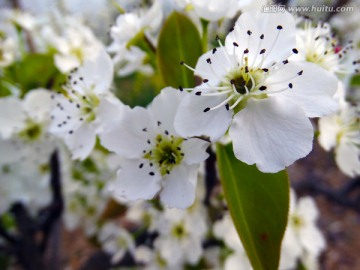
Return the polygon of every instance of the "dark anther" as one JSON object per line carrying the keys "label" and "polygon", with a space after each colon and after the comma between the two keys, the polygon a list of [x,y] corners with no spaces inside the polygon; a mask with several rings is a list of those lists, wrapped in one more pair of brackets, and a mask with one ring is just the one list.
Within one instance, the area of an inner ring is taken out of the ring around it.
{"label": "dark anther", "polygon": [[249,30],[248,29],[247,33],[249,36],[253,33]]}
{"label": "dark anther", "polygon": [[287,58],[286,60],[283,61],[283,64],[287,64],[288,62]]}
{"label": "dark anther", "polygon": [[229,104],[227,104],[229,103],[225,104],[226,110],[229,110]]}
{"label": "dark anther", "polygon": [[279,30],[283,29],[284,28],[280,25],[278,25],[277,28]]}
{"label": "dark anther", "polygon": [[236,47],[240,46],[235,42],[233,42],[233,45]]}
{"label": "dark anther", "polygon": [[154,172],[150,172],[149,175],[154,176],[156,174]]}
{"label": "dark anther", "polygon": [[179,90],[182,91],[183,91],[183,87],[181,86],[179,86]]}
{"label": "dark anther", "polygon": [[204,112],[207,112],[211,109],[208,107],[204,109]]}
{"label": "dark anther", "polygon": [[264,35],[263,33],[260,37],[260,39],[264,39]]}
{"label": "dark anther", "polygon": [[142,131],[147,132],[147,128],[143,128]]}
{"label": "dark anther", "polygon": [[70,129],[69,134],[73,134],[73,130],[71,130]]}
{"label": "dark anther", "polygon": [[165,131],[165,134],[168,135],[169,135],[169,133],[166,129]]}
{"label": "dark anther", "polygon": [[199,96],[203,93],[200,91],[199,91],[194,94],[198,96]]}
{"label": "dark anther", "polygon": [[297,73],[299,76],[303,74],[303,70],[302,70]]}
{"label": "dark anther", "polygon": [[292,50],[294,54],[298,54],[298,50],[295,48],[292,49]]}
{"label": "dark anther", "polygon": [[144,164],[142,162],[139,166],[140,170],[142,168]]}
{"label": "dark anther", "polygon": [[206,62],[209,64],[211,64],[212,63],[210,58],[209,58],[205,60],[207,61]]}
{"label": "dark anther", "polygon": [[244,55],[245,54],[249,53],[249,49],[245,49],[244,51]]}
{"label": "dark anther", "polygon": [[184,63],[186,62],[182,61],[181,60],[180,65],[184,65]]}
{"label": "dark anther", "polygon": [[213,48],[212,52],[214,55],[217,50],[216,48]]}
{"label": "dark anther", "polygon": [[78,78],[82,81],[83,79],[83,77]]}
{"label": "dark anther", "polygon": [[267,89],[267,87],[266,86],[262,86],[258,89],[262,91],[263,91]]}
{"label": "dark anther", "polygon": [[151,168],[153,165],[153,163],[148,164],[150,165]]}
{"label": "dark anther", "polygon": [[220,40],[219,36],[217,35],[216,34],[215,40]]}
{"label": "dark anther", "polygon": [[151,144],[151,141],[149,140],[146,141],[148,142],[146,143]]}
{"label": "dark anther", "polygon": [[248,73],[249,71],[248,66],[245,66],[245,73]]}
{"label": "dark anther", "polygon": [[233,85],[235,84],[235,80],[233,79],[229,81],[231,82],[230,83]]}
{"label": "dark anther", "polygon": [[167,172],[165,173],[170,174],[170,171],[168,170],[165,171]]}
{"label": "dark anther", "polygon": [[231,32],[235,29],[234,28],[235,27],[230,28],[229,32]]}
{"label": "dark anther", "polygon": [[207,79],[203,79],[203,83],[206,83],[210,80]]}
{"label": "dark anther", "polygon": [[262,49],[260,52],[260,54],[264,54],[266,51],[266,49]]}
{"label": "dark anther", "polygon": [[261,69],[265,72],[268,72],[268,69],[266,68]]}
{"label": "dark anther", "polygon": [[77,104],[76,107],[79,108],[80,108],[80,104]]}
{"label": "dark anther", "polygon": [[159,121],[157,121],[157,125],[160,126],[162,123]]}
{"label": "dark anther", "polygon": [[291,83],[288,84],[289,88],[293,89],[291,88],[293,88],[293,84]]}

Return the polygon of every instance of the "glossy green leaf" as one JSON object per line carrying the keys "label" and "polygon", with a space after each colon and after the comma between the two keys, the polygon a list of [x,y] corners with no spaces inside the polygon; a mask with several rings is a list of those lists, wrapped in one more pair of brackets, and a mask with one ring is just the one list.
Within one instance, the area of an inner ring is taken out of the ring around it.
{"label": "glossy green leaf", "polygon": [[9,67],[4,70],[5,77],[12,81],[16,82],[20,89],[22,89],[22,94],[24,95],[30,90],[36,88],[52,88],[56,82],[56,78],[61,75],[59,71],[56,68],[54,64],[53,56],[49,54],[28,54],[25,58]]}
{"label": "glossy green leaf", "polygon": [[284,171],[274,174],[263,173],[258,170],[255,165],[250,166],[236,159],[233,152],[232,145],[225,146],[217,144],[217,158],[219,171],[225,197],[234,223],[252,265],[255,270],[274,270],[278,269],[280,254],[281,242],[286,228],[289,203],[289,183],[286,171]]}
{"label": "glossy green leaf", "polygon": [[164,24],[158,40],[157,57],[157,61],[159,69],[165,84],[177,88],[180,86],[187,87],[195,87],[195,80],[193,72],[189,70],[184,66],[180,65],[180,62],[183,61],[190,66],[195,66],[198,59],[202,53],[202,45],[200,36],[197,29],[190,19],[180,13],[174,12],[168,18]]}
{"label": "glossy green leaf", "polygon": [[351,83],[349,83],[353,86],[360,86],[360,75],[356,75],[351,78]]}

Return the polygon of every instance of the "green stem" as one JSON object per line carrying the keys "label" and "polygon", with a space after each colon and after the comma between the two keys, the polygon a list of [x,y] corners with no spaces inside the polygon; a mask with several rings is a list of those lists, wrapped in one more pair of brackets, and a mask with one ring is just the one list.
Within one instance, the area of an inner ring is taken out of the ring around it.
{"label": "green stem", "polygon": [[201,23],[203,32],[202,37],[202,45],[203,53],[207,52],[208,50],[208,29],[209,21],[202,19],[201,18]]}

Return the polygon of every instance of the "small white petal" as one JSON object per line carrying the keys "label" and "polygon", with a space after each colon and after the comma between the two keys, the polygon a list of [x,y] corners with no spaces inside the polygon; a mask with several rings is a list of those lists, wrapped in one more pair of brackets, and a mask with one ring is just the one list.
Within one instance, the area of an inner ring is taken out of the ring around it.
{"label": "small white petal", "polygon": [[139,107],[132,109],[125,107],[121,118],[114,124],[113,128],[106,131],[100,134],[101,144],[108,149],[117,153],[118,155],[129,158],[139,158],[143,156],[143,151],[152,148],[147,142],[147,140],[155,138],[156,134],[155,129],[155,124],[156,122],[146,109]]}
{"label": "small white petal", "polygon": [[[318,66],[315,64],[307,62],[294,62],[286,64],[283,68],[278,70],[275,74],[270,74],[265,84],[283,81],[288,78],[295,76],[295,78],[285,82],[282,84],[278,84],[269,86],[269,91],[275,89],[288,87],[288,83],[292,83],[292,88],[277,95],[290,102],[298,104],[305,112],[308,117],[319,117],[336,112],[338,106],[336,101],[333,97],[337,89],[337,78],[331,73]],[[299,71],[303,71],[302,75],[296,76]]]}
{"label": "small white petal", "polygon": [[309,224],[306,226],[307,227],[302,229],[299,235],[299,239],[301,243],[306,250],[312,254],[316,256],[320,254],[320,252],[324,250],[326,246],[326,243],[324,237],[321,232],[316,226],[315,224]]}
{"label": "small white petal", "polygon": [[330,151],[332,148],[336,146],[337,142],[337,135],[340,130],[340,128],[338,124],[337,125],[336,116],[334,115],[331,115],[320,118],[318,123],[319,125],[320,134],[318,139],[320,144],[326,151]]}
{"label": "small white petal", "polygon": [[9,138],[14,131],[22,128],[25,120],[25,115],[22,106],[21,101],[16,98],[12,97],[7,97],[0,100],[0,135],[4,138]]}
{"label": "small white petal", "polygon": [[178,133],[179,134],[184,137],[193,136],[209,136],[211,141],[216,141],[220,139],[220,137],[224,135],[230,125],[232,118],[232,111],[228,111],[225,107],[210,111],[204,112],[205,109],[213,107],[224,101],[224,98],[218,97],[208,97],[187,95],[180,105],[175,118],[175,128]]}
{"label": "small white petal", "polygon": [[360,151],[359,146],[350,142],[343,142],[337,147],[335,152],[337,165],[338,165],[342,172],[351,177],[355,177],[356,175],[360,175]]}
{"label": "small white petal", "polygon": [[[211,85],[219,85],[224,76],[225,76],[230,68],[235,67],[235,63],[230,63],[226,60],[227,58],[226,53],[224,48],[216,48],[215,54],[214,51],[209,51],[201,56],[198,60],[195,69],[195,74],[203,79],[208,79]],[[231,59],[235,57],[234,56],[229,58]],[[211,61],[211,64],[208,62]]]}
{"label": "small white petal", "polygon": [[297,214],[309,222],[315,222],[319,215],[314,199],[313,199],[310,197],[304,197],[299,199],[297,209]]}
{"label": "small white petal", "polygon": [[66,144],[72,153],[72,158],[74,159],[78,159],[82,160],[89,156],[95,145],[96,140],[96,136],[94,131],[93,129],[89,124],[85,123],[81,123],[81,125],[75,130],[74,130],[72,134],[66,134],[64,139]]}
{"label": "small white petal", "polygon": [[235,115],[233,123],[230,128],[229,134],[233,141],[233,145],[235,156],[240,160],[250,165],[255,163],[260,171],[267,172],[278,172],[291,164],[295,161],[307,155],[312,150],[313,129],[309,120],[301,109],[294,104],[274,97],[262,100],[249,100],[247,106]]}
{"label": "small white petal", "polygon": [[[146,200],[152,199],[160,189],[160,185],[161,175],[157,172],[152,170],[152,169],[149,165],[145,163],[146,161],[139,159],[128,159],[123,162],[122,167],[117,174],[117,180],[112,184],[110,188],[114,197],[120,201],[127,200],[133,201],[141,199]],[[143,163],[144,164],[142,168],[138,167]],[[154,175],[150,175],[150,172],[154,172]]]}
{"label": "small white petal", "polygon": [[197,172],[198,166],[194,165],[190,166],[182,165],[178,165],[169,174],[164,176],[164,185],[163,189],[160,194],[161,201],[168,207],[174,207],[184,209],[190,206],[194,203],[195,197],[195,190],[197,178]]}
{"label": "small white petal", "polygon": [[114,125],[116,122],[120,120],[124,112],[126,106],[117,98],[113,96],[108,96],[106,97],[101,99],[100,102],[99,106],[97,107],[96,118],[97,125],[99,128],[99,132],[102,132],[110,130]]}
{"label": "small white petal", "polygon": [[210,144],[207,142],[203,140],[195,138],[191,138],[189,139],[184,141],[181,145],[181,150],[185,155],[183,160],[187,165],[197,164],[203,161],[208,158],[209,154],[206,151],[206,150]]}
{"label": "small white petal", "polygon": [[253,269],[245,252],[241,253],[236,252],[228,256],[225,261],[224,270],[251,270]]}
{"label": "small white petal", "polygon": [[176,113],[180,104],[180,103],[187,94],[188,93],[182,93],[178,90],[171,87],[167,87],[162,90],[159,95],[155,97],[149,108],[150,111],[153,115],[155,120],[161,122],[161,127],[166,130],[171,134],[176,136],[177,134],[174,128],[174,121]]}
{"label": "small white petal", "polygon": [[51,92],[49,90],[43,89],[34,89],[29,92],[24,98],[24,109],[31,118],[36,119],[40,121],[44,121],[50,119],[49,115],[52,108]]}

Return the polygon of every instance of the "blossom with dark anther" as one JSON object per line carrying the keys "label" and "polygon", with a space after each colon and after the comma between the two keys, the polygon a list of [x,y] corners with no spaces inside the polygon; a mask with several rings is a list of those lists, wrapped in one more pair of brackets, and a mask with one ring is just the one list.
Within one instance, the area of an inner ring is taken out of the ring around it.
{"label": "blossom with dark anther", "polygon": [[351,53],[354,49],[354,45],[352,41],[350,41],[345,45],[338,44],[338,40],[334,36],[328,23],[320,22],[316,24],[308,18],[302,19],[303,27],[298,27],[296,33],[297,47],[299,50],[299,54],[292,58],[296,60],[304,60],[318,65],[329,71],[334,73],[337,75],[341,75],[354,73],[358,73],[360,69],[360,60],[352,57]]}
{"label": "blossom with dark anther", "polygon": [[106,148],[125,158],[122,164],[122,168],[118,173],[117,180],[112,187],[113,196],[120,200],[127,200],[150,199],[159,193],[161,201],[168,207],[187,208],[194,202],[195,194],[195,187],[197,180],[197,173],[200,162],[206,159],[208,155],[205,150],[210,143],[196,138],[184,138],[178,135],[173,126],[173,122],[177,108],[184,95],[175,89],[165,88],[154,100],[148,109],[137,107],[130,109],[126,107],[121,118],[114,122],[112,128],[100,134],[101,143]]}
{"label": "blossom with dark anther", "polygon": [[76,69],[69,73],[67,82],[63,87],[63,92],[52,94],[54,107],[51,116],[52,120],[50,128],[50,132],[63,139],[70,150],[74,159],[84,159],[90,154],[95,144],[96,138],[96,134],[110,121],[117,115],[122,113],[114,110],[122,108],[120,101],[114,97],[110,91],[113,75],[113,65],[110,58],[104,50],[101,50],[95,59],[86,61],[82,67]]}
{"label": "blossom with dark anther", "polygon": [[203,79],[203,83],[195,88],[181,88],[194,93],[184,98],[180,105],[175,120],[176,131],[183,136],[209,136],[212,141],[217,141],[224,135],[230,126],[229,133],[232,140],[235,154],[238,159],[248,164],[256,164],[261,171],[268,172],[276,172],[283,169],[298,159],[307,155],[312,150],[313,129],[308,117],[317,117],[326,115],[335,111],[337,106],[332,98],[337,88],[337,80],[335,76],[312,63],[288,60],[290,56],[297,53],[295,34],[295,23],[293,17],[288,13],[262,13],[253,11],[244,13],[240,17],[231,32],[226,37],[224,46],[218,37],[219,47],[208,52],[200,57],[194,69],[186,64],[181,63]]}

